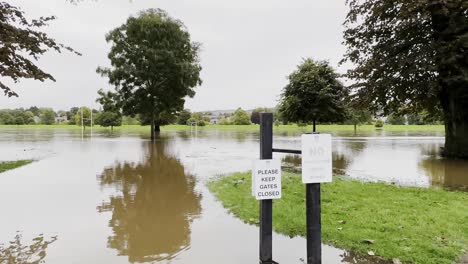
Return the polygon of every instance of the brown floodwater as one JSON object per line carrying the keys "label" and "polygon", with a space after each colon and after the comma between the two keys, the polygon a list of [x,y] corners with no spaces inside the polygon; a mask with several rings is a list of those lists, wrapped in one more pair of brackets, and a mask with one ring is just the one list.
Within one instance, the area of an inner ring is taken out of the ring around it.
{"label": "brown floodwater", "polygon": [[[227,212],[207,189],[206,184],[209,180],[232,172],[249,170],[254,159],[258,158],[258,133],[226,131],[165,131],[156,142],[150,142],[145,134],[130,132],[111,135],[100,133],[82,140],[79,131],[55,130],[1,129],[0,134],[0,160],[36,159],[32,164],[0,174],[0,243],[8,243],[20,231],[25,244],[41,234],[47,239],[55,241],[47,248],[46,263],[236,263],[255,263],[258,258],[258,227],[244,223]],[[414,132],[392,133],[378,131],[359,134],[334,133],[333,154],[335,171],[345,176],[368,181],[382,181],[405,185],[428,187],[432,185],[464,190],[468,185],[468,165],[466,161],[450,161],[440,158],[438,154],[443,144],[443,134]],[[305,256],[305,240],[300,237],[291,238],[278,234],[274,234],[274,259],[281,263],[302,263]],[[331,246],[323,245],[323,263],[378,263],[378,259],[367,259]],[[300,148],[299,134],[291,132],[275,133],[275,147]],[[297,158],[274,154],[275,158],[284,159],[286,163],[297,164]]]}

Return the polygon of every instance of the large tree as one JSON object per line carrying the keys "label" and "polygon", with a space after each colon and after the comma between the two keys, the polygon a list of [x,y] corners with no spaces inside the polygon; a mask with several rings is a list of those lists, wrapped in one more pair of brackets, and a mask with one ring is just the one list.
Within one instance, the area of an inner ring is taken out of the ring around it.
{"label": "large tree", "polygon": [[136,17],[130,17],[126,23],[108,33],[106,39],[112,46],[108,56],[111,62],[112,68],[98,68],[98,72],[108,77],[110,83],[114,86],[122,101],[122,108],[125,115],[139,115],[142,120],[148,120],[151,125],[152,139],[159,130],[160,125],[171,116],[182,110],[187,96],[193,97],[195,93],[194,88],[202,82],[199,76],[201,69],[198,59],[199,44],[190,41],[190,35],[181,21],[171,18],[165,11],[158,9],[150,9],[141,13]]}
{"label": "large tree", "polygon": [[417,1],[395,0],[348,0],[350,10],[345,22],[346,29],[344,35],[347,50],[345,60],[353,63],[355,67],[346,74],[355,82],[352,86],[357,104],[370,106],[375,110],[387,114],[392,112],[404,114],[424,110],[437,114],[441,109],[444,115],[446,136],[444,155],[452,157],[468,158],[468,0],[421,0]]}
{"label": "large tree", "polygon": [[37,66],[36,63],[40,56],[50,50],[54,50],[59,52],[63,49],[75,52],[72,49],[59,43],[39,29],[47,25],[48,22],[55,19],[55,16],[41,17],[37,19],[29,20],[26,18],[24,12],[17,7],[13,6],[6,2],[0,0],[0,75],[1,79],[0,84],[0,89],[9,97],[18,95],[8,84],[8,80],[16,83],[22,79],[33,79],[41,81],[50,80],[55,81],[54,77]]}
{"label": "large tree", "polygon": [[293,73],[288,76],[289,82],[283,90],[279,110],[283,119],[290,122],[307,123],[312,123],[314,133],[316,130],[316,122],[342,122],[346,117],[346,112],[345,101],[348,95],[347,90],[338,79],[338,75],[330,65],[325,61],[316,61],[310,58],[303,61]]}

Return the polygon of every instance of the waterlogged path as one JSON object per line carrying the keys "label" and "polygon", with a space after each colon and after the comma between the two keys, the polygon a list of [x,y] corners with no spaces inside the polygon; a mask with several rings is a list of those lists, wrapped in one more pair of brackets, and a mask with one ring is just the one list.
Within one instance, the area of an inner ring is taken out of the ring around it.
{"label": "waterlogged path", "polygon": [[[258,134],[249,132],[214,131],[182,132],[165,132],[155,144],[138,134],[105,135],[101,134],[82,140],[79,133],[66,130],[1,129],[0,134],[0,160],[33,159],[39,160],[29,165],[0,174],[0,200],[2,204],[0,223],[0,243],[12,240],[18,230],[22,232],[24,243],[30,243],[31,239],[42,233],[47,237],[57,236],[57,240],[47,250],[46,263],[221,263],[253,263],[258,259],[258,228],[244,223],[227,213],[206,188],[206,182],[217,175],[249,170],[254,159],[258,158]],[[432,133],[388,134],[384,137],[376,132],[362,135],[337,134],[334,140],[334,169],[349,177],[367,180],[381,180],[406,185],[428,186],[433,185],[462,189],[468,185],[463,175],[468,169],[465,162],[448,162],[436,156],[443,143],[442,135]],[[302,263],[305,253],[305,239],[291,238],[274,234],[274,258],[281,263]],[[351,253],[324,245],[323,253],[324,263],[375,263],[374,260],[360,260]],[[300,145],[297,133],[277,133],[274,146],[296,148]],[[274,154],[275,158],[283,159],[294,165],[298,158]]]}

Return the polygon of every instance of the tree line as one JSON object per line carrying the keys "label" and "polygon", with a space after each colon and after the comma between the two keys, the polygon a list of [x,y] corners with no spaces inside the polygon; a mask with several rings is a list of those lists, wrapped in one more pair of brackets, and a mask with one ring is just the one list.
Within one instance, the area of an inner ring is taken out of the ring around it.
{"label": "tree line", "polygon": [[[370,111],[375,115],[398,117],[407,116],[409,121],[421,122],[443,119],[445,127],[445,146],[443,154],[450,157],[468,158],[468,15],[468,1],[452,0],[415,1],[393,0],[348,0],[349,11],[344,20],[344,43],[347,49],[341,63],[352,63],[352,68],[341,76],[326,62],[306,58],[288,78],[288,84],[283,90],[278,110],[287,122],[311,123],[314,128],[317,122],[343,122],[350,117],[356,125],[363,118],[362,111]],[[120,113],[104,110],[106,118],[111,122],[121,116],[139,116],[141,124],[150,124],[152,139],[159,130],[160,126],[166,124],[184,109],[185,98],[195,96],[195,88],[201,84],[200,72],[202,68],[198,58],[201,44],[192,41],[188,30],[181,21],[173,18],[161,9],[149,9],[127,19],[125,23],[106,34],[106,41],[112,46],[108,56],[111,66],[97,69],[98,73],[107,78],[114,90],[105,94]],[[0,21],[2,48],[0,75],[17,82],[21,79],[54,80],[53,76],[45,72],[35,64],[35,60],[49,50],[68,50],[74,52],[71,48],[56,42],[40,29],[56,17],[45,17],[29,21],[20,9],[0,0]],[[0,82],[0,88],[9,96],[17,96],[16,92],[4,82]],[[346,86],[340,82],[340,78],[347,78],[351,84]],[[29,54],[34,60],[22,55]]]}

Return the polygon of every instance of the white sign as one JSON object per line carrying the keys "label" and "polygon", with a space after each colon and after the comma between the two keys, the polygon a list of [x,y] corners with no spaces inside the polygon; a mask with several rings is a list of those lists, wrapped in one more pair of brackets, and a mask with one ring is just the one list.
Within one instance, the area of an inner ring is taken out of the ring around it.
{"label": "white sign", "polygon": [[252,171],[252,195],[256,197],[257,200],[272,199],[277,199],[281,198],[281,160],[258,160],[254,162],[254,167]]}
{"label": "white sign", "polygon": [[303,134],[301,139],[302,141],[302,183],[315,183],[332,182],[332,140],[330,134]]}

